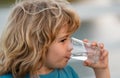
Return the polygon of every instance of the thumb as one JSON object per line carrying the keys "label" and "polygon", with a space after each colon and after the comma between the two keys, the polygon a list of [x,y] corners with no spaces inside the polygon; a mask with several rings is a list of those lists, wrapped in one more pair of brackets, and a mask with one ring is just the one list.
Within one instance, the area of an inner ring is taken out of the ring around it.
{"label": "thumb", "polygon": [[90,66],[91,64],[92,63],[88,60],[85,60],[83,64],[85,65],[83,66]]}

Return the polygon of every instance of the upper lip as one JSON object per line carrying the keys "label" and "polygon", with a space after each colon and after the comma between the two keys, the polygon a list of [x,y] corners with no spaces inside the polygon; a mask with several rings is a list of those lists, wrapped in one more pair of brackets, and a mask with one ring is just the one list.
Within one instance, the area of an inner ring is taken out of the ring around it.
{"label": "upper lip", "polygon": [[66,54],[66,58],[70,59],[71,55],[72,54],[68,54],[67,56]]}

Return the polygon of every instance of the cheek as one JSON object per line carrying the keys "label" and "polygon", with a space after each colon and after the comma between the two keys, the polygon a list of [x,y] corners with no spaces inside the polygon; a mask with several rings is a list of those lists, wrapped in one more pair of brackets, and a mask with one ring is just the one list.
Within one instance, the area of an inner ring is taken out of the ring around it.
{"label": "cheek", "polygon": [[61,66],[61,64],[63,64],[65,60],[64,55],[65,57],[65,50],[64,52],[65,49],[59,46],[52,46],[54,47],[50,47],[48,51],[47,58],[47,65],[54,67]]}
{"label": "cheek", "polygon": [[53,44],[55,45],[51,45],[48,50],[48,56],[54,57],[59,56],[63,56],[65,51],[63,50],[65,50],[64,47],[58,44]]}
{"label": "cheek", "polygon": [[48,55],[46,56],[50,59],[53,59],[54,60],[64,56],[64,52],[63,49],[59,48],[61,47],[54,46],[56,47],[51,47],[48,51]]}

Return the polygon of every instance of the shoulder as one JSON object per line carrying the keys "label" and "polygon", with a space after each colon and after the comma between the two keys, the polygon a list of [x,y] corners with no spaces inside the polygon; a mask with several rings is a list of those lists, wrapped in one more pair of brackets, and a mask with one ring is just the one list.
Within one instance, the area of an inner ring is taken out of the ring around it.
{"label": "shoulder", "polygon": [[[13,75],[10,73],[5,73],[7,74],[0,75],[0,78],[13,78]],[[25,78],[29,78],[29,74],[28,73],[25,77]]]}
{"label": "shoulder", "polygon": [[73,72],[74,71],[75,72],[73,68],[69,65],[68,65],[63,69],[66,71]]}
{"label": "shoulder", "polygon": [[67,66],[63,68],[63,71],[67,73],[65,74],[71,75],[72,78],[79,78],[79,77],[75,70],[69,65],[67,65]]}
{"label": "shoulder", "polygon": [[0,78],[13,78],[12,74],[10,73],[6,73],[8,74],[0,75]]}
{"label": "shoulder", "polygon": [[70,65],[66,65],[68,66],[65,66],[65,69],[73,69]]}

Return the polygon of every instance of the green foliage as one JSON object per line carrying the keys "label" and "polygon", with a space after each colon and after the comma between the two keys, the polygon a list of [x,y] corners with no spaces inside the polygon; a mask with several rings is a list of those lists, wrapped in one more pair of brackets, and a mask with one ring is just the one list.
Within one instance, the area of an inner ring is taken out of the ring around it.
{"label": "green foliage", "polygon": [[7,6],[12,4],[16,1],[14,0],[0,0],[0,6]]}
{"label": "green foliage", "polygon": [[79,1],[77,0],[68,0],[66,1],[73,2]]}

